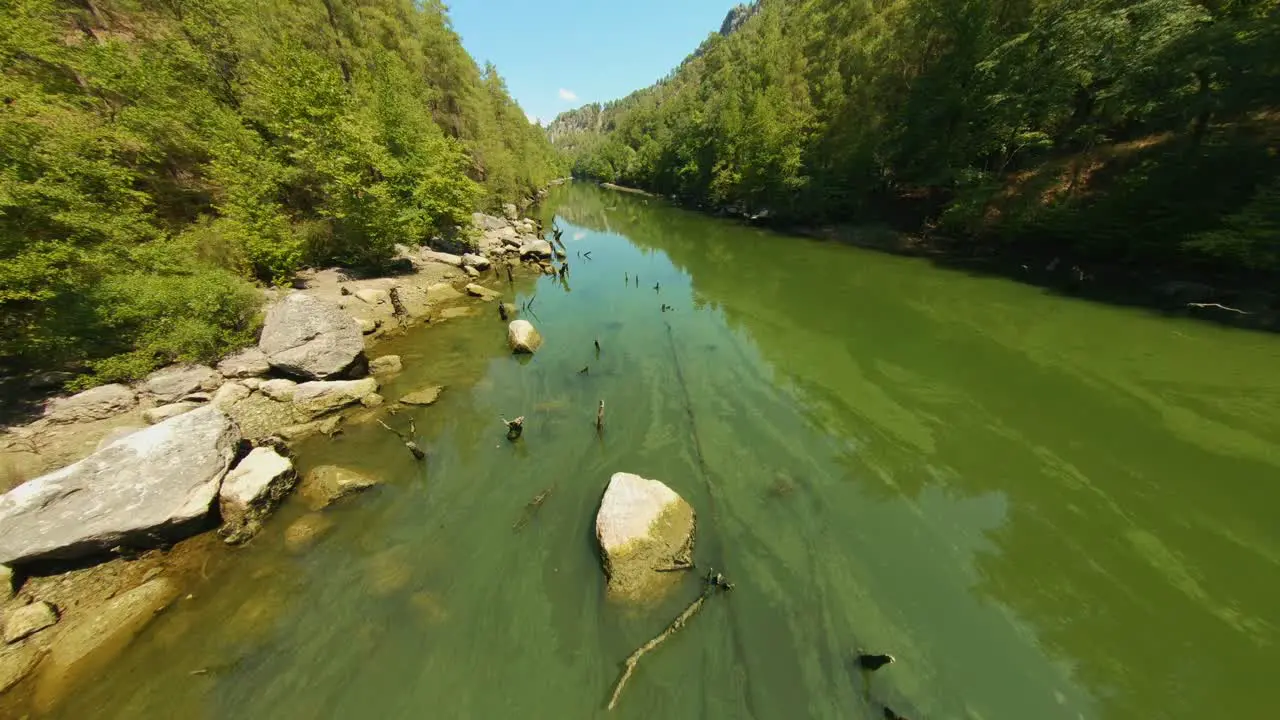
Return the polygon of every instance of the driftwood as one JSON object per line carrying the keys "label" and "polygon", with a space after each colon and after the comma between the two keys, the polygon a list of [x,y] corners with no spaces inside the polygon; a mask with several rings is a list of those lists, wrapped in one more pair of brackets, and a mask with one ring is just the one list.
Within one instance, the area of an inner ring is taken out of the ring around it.
{"label": "driftwood", "polygon": [[596,418],[596,428],[598,433],[603,432],[604,422],[605,404],[603,399],[599,401]]}
{"label": "driftwood", "polygon": [[414,442],[410,436],[417,431],[412,422],[410,428],[410,435],[406,435],[388,425],[380,419],[376,420],[380,425],[400,438],[405,446],[413,455],[419,461],[425,459],[426,453]]}
{"label": "driftwood", "polygon": [[723,576],[713,571],[708,574],[702,593],[659,634],[635,650],[624,662],[625,668],[615,687],[608,706],[608,710],[614,709],[626,684],[643,656],[657,647],[672,635],[679,631],[693,617],[699,612],[707,599],[718,590],[725,591],[733,589],[733,585],[725,580]]}
{"label": "driftwood", "polygon": [[553,493],[553,488],[547,488],[536,495],[525,507],[521,515],[513,525],[512,529],[517,532],[524,528],[532,519],[545,501]]}
{"label": "driftwood", "polygon": [[522,434],[525,417],[521,416],[509,421],[503,418],[502,421],[507,427],[507,437],[509,441],[514,441],[520,438]]}
{"label": "driftwood", "polygon": [[1253,313],[1217,303],[1187,303],[1186,306],[1196,308],[1214,308],[1232,312],[1244,315],[1249,315]]}

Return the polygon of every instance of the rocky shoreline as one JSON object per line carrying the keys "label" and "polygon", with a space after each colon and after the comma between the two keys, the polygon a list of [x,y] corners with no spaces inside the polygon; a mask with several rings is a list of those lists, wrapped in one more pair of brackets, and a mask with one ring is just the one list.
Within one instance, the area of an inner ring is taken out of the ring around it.
{"label": "rocky shoreline", "polygon": [[[283,502],[301,502],[310,511],[282,530],[288,550],[301,552],[334,521],[321,512],[330,504],[378,484],[380,480],[337,466],[317,467],[299,478],[290,446],[309,436],[339,432],[344,422],[368,422],[399,404],[431,404],[440,393],[422,391],[390,403],[378,393],[381,378],[401,370],[401,358],[371,353],[378,340],[419,324],[435,324],[474,313],[471,305],[498,301],[517,273],[554,273],[555,246],[540,237],[541,228],[508,204],[501,218],[477,213],[473,219],[478,239],[473,252],[457,255],[401,245],[397,262],[406,272],[392,277],[353,279],[337,269],[303,272],[291,291],[265,290],[266,318],[258,344],[222,359],[216,366],[178,365],[161,369],[135,385],[107,385],[49,401],[36,421],[6,429],[0,455],[0,610],[5,643],[0,648],[0,714],[16,716],[52,708],[65,693],[108,663],[156,614],[194,592],[214,571],[235,561],[232,547],[252,540]],[[522,338],[512,350],[529,351]]]}

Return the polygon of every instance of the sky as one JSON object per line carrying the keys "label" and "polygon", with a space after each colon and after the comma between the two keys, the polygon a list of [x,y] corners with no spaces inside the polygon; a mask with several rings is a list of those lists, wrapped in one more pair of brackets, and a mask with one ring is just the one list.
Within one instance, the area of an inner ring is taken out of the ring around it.
{"label": "sky", "polygon": [[487,60],[496,65],[511,93],[530,117],[547,124],[561,112],[589,103],[618,99],[663,77],[699,45],[709,33],[717,31],[726,15],[738,0],[479,0],[446,0],[454,27],[468,51],[482,67]]}

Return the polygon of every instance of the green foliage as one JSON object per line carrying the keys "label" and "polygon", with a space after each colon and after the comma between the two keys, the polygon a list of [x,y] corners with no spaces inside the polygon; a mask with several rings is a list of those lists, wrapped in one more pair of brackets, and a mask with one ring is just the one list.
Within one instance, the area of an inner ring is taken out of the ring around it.
{"label": "green foliage", "polygon": [[245,280],[284,283],[304,262],[377,269],[391,259],[396,243],[419,243],[454,236],[476,208],[525,198],[562,169],[542,130],[527,121],[493,68],[480,69],[464,50],[437,0],[88,0],[0,0],[0,320],[0,364],[25,367],[69,363],[92,366],[101,380],[127,378],[174,359],[209,359],[249,338],[257,297]]}
{"label": "green foliage", "polygon": [[[1274,114],[1280,102],[1280,13],[1278,0],[1215,2],[1175,0],[759,0],[748,10],[739,10],[664,81],[611,104],[585,107],[559,117],[549,130],[553,142],[572,156],[574,174],[637,186],[706,206],[729,207],[807,223],[890,216],[911,198],[939,198],[915,213],[973,238],[1008,243],[1033,233],[1097,257],[1220,264],[1276,269],[1265,194],[1242,210],[1254,187],[1270,187],[1280,172],[1274,149]],[[1151,146],[1127,153],[1103,151],[1148,141]],[[1073,165],[1066,177],[1044,169]]]}

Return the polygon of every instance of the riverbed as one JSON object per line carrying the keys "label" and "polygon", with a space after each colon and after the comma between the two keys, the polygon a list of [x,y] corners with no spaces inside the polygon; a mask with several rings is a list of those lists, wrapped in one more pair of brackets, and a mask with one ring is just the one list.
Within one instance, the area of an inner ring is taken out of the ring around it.
{"label": "riverbed", "polygon": [[[304,510],[288,505],[227,569],[155,620],[112,667],[57,708],[57,717],[484,718],[837,718],[866,717],[882,702],[910,718],[1185,718],[1270,716],[1280,637],[1280,338],[1064,298],[1018,283],[938,269],[927,262],[766,232],[669,207],[659,200],[575,184],[557,188],[541,210],[563,230],[570,271],[508,288],[547,341],[533,358],[512,356],[494,308],[384,342],[377,352],[401,354],[406,369],[382,388],[389,400],[425,385],[446,385],[439,404],[382,417],[429,451],[420,464],[378,423],[348,423],[343,434],[298,447],[302,468],[335,463],[380,475],[385,485],[331,509],[332,529],[304,552],[286,550],[283,529]],[[618,470],[660,479],[685,497],[697,511],[696,571],[652,605],[622,605],[607,597],[592,535],[595,510],[609,475]],[[712,599],[689,626],[644,659],[612,714],[604,709],[623,660],[700,593],[700,571],[722,570],[737,589]],[[892,653],[898,661],[867,678],[850,664],[857,648]],[[508,443],[501,418],[527,417],[523,438]],[[599,401],[605,401],[604,431],[594,428]]]}

